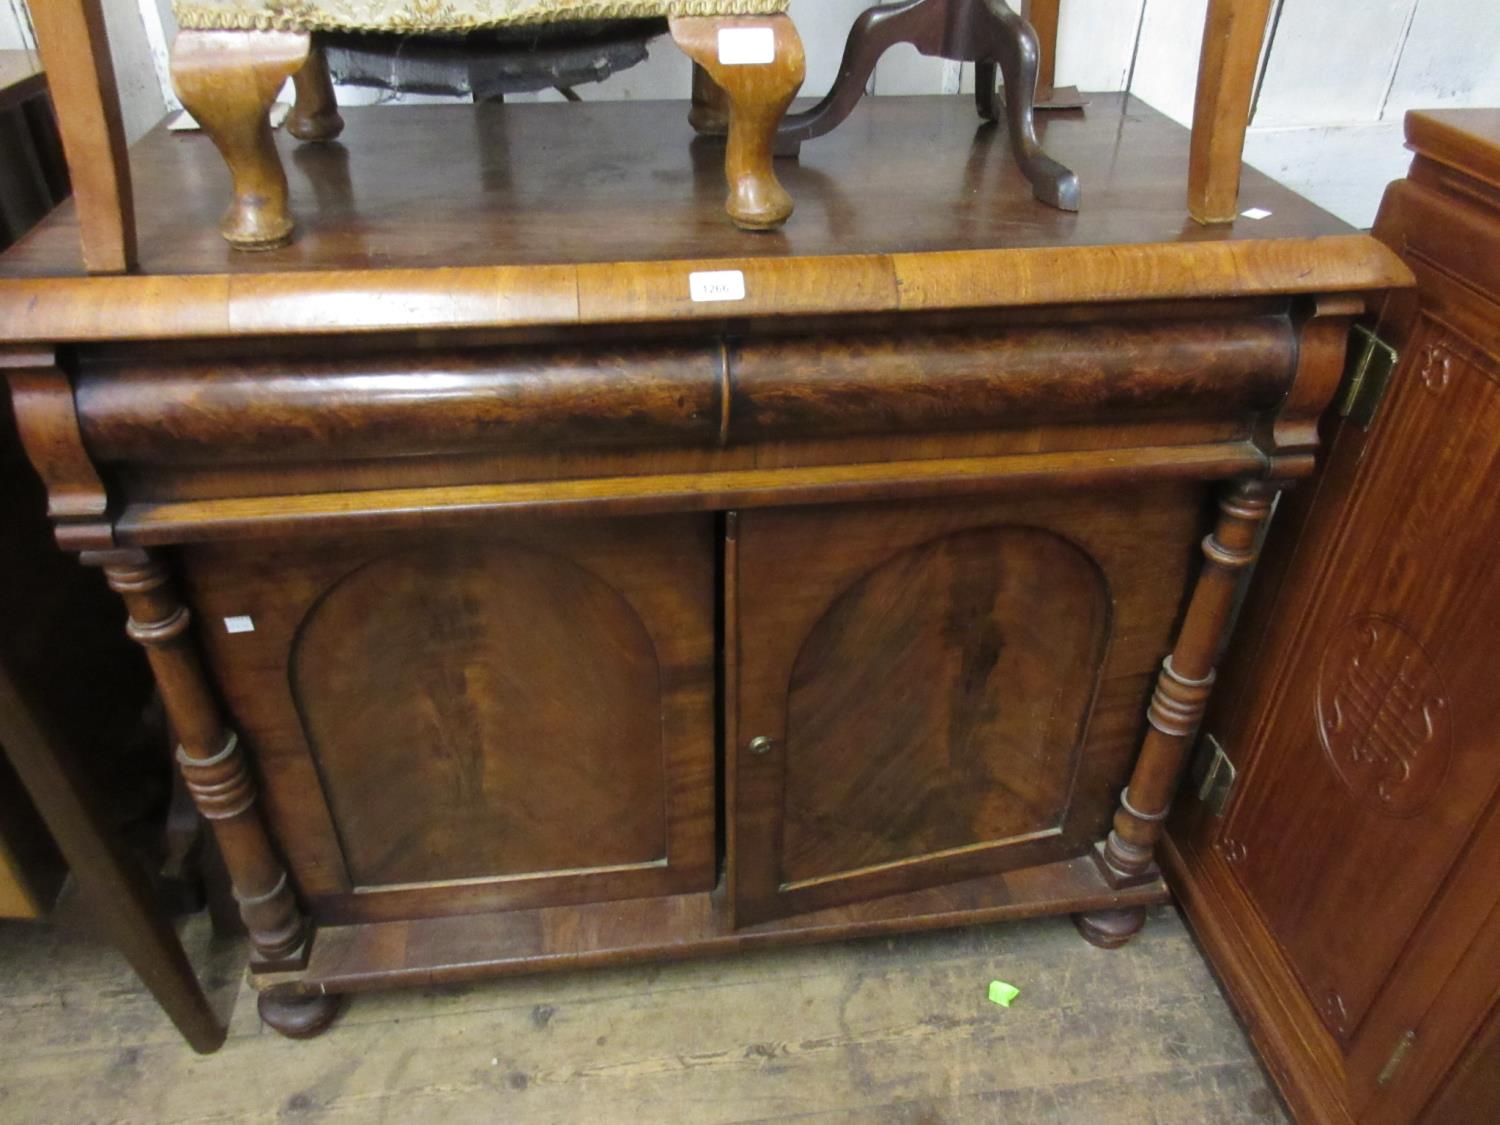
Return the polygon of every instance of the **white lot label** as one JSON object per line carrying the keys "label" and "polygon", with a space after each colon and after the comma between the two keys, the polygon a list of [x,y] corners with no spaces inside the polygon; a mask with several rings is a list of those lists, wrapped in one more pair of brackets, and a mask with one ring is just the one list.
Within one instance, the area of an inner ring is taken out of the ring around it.
{"label": "white lot label", "polygon": [[770,27],[753,27],[749,28],[722,28],[718,34],[718,52],[720,65],[764,65],[775,61],[776,48],[774,30]]}
{"label": "white lot label", "polygon": [[740,301],[746,299],[746,286],[743,272],[738,270],[694,272],[690,274],[690,295],[693,302],[715,302]]}
{"label": "white lot label", "polygon": [[1262,208],[1255,207],[1242,212],[1242,217],[1258,221],[1270,217],[1272,212]]}
{"label": "white lot label", "polygon": [[231,616],[224,619],[225,631],[230,634],[236,634],[251,633],[255,631],[255,626],[251,616]]}

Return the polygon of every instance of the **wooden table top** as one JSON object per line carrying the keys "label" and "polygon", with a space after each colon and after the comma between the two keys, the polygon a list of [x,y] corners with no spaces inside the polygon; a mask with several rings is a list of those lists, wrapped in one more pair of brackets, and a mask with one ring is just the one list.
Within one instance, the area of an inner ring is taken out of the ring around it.
{"label": "wooden table top", "polygon": [[1448,110],[1412,111],[1406,115],[1405,132],[1409,148],[1421,155],[1500,188],[1500,108],[1469,108]]}
{"label": "wooden table top", "polygon": [[22,50],[0,50],[0,111],[7,109],[41,92],[45,87],[45,80],[39,55],[34,52]]}
{"label": "wooden table top", "polygon": [[[218,236],[217,219],[227,200],[227,171],[205,136],[155,130],[131,151],[143,272],[132,278],[82,278],[74,210],[67,204],[0,258],[0,335],[25,341],[534,324],[940,308],[1369,289],[1406,284],[1409,276],[1389,252],[1287,189],[1247,168],[1242,203],[1269,216],[1202,228],[1185,213],[1188,131],[1124,95],[1094,95],[1086,111],[1040,115],[1044,144],[1082,178],[1083,210],[1071,215],[1039,204],[1007,155],[1005,131],[981,125],[968,97],[870,98],[839,131],[805,146],[801,161],[777,163],[798,209],[782,232],[755,235],[733,229],[723,212],[722,143],[693,139],[683,102],[349,108],[339,143],[301,146],[280,134],[299,228],[294,245],[262,255],[232,252]],[[750,294],[731,309],[689,301],[687,274],[701,268],[742,268]]]}

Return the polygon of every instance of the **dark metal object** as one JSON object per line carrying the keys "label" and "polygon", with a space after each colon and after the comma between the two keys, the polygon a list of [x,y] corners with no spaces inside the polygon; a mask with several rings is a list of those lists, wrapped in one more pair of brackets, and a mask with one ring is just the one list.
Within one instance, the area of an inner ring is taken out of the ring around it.
{"label": "dark metal object", "polygon": [[660,19],[557,24],[526,28],[488,30],[455,36],[339,32],[319,35],[334,80],[341,84],[371,87],[402,93],[472,95],[476,101],[503,99],[504,95],[558,88],[566,92],[576,85],[602,81],[647,59],[647,42],[666,30]]}
{"label": "dark metal object", "polygon": [[[976,91],[980,115],[990,122],[999,120],[1003,105],[1016,161],[1040,201],[1063,210],[1078,211],[1081,192],[1076,174],[1043,153],[1034,130],[1034,103],[1040,55],[1036,34],[1027,22],[1001,0],[905,0],[868,9],[854,23],[836,82],[826,97],[812,110],[788,116],[778,132],[777,147],[780,155],[797,155],[802,143],[830,132],[846,119],[864,95],[868,79],[882,55],[898,43],[909,43],[924,55],[976,63]],[[999,96],[996,84],[997,72],[1004,75],[1005,98]]]}

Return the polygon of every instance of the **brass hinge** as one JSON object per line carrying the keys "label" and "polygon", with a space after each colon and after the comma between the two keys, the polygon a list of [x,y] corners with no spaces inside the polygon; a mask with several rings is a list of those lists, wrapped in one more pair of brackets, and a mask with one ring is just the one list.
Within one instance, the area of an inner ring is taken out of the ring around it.
{"label": "brass hinge", "polygon": [[1236,768],[1217,738],[1211,734],[1205,734],[1193,766],[1192,778],[1199,800],[1205,804],[1215,816],[1222,816],[1230,800],[1237,778]]}
{"label": "brass hinge", "polygon": [[1377,1078],[1377,1086],[1384,1087],[1392,1081],[1412,1048],[1416,1040],[1416,1030],[1408,1029],[1400,1038]]}
{"label": "brass hinge", "polygon": [[1399,360],[1398,352],[1366,326],[1356,325],[1352,332],[1349,350],[1349,366],[1345,376],[1343,393],[1340,404],[1340,414],[1363,429],[1369,430],[1378,414]]}

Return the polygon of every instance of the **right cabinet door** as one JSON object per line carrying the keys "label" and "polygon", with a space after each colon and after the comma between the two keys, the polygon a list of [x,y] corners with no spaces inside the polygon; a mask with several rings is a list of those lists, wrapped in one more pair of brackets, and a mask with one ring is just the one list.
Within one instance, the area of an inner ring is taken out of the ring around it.
{"label": "right cabinet door", "polygon": [[1077,493],[1009,500],[891,504],[741,513],[731,524],[729,673],[735,702],[729,729],[731,873],[739,925],[1081,855],[1107,831],[1115,799],[1128,773],[1155,673],[1169,646],[1203,521],[1201,486],[1177,485],[1095,496]]}

